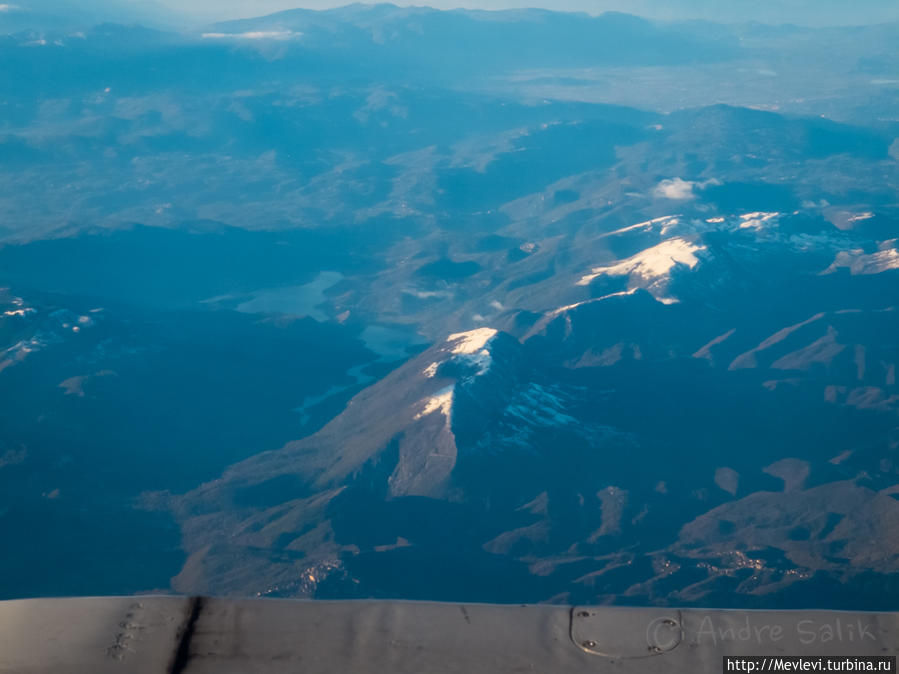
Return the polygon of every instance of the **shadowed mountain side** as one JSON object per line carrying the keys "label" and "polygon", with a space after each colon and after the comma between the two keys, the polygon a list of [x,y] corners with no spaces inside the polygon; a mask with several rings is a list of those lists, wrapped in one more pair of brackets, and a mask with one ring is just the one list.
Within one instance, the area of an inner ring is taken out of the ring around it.
{"label": "shadowed mountain side", "polygon": [[[665,354],[639,338],[648,332],[625,315],[615,319],[622,331],[632,330],[627,347],[587,364],[559,369],[546,340],[565,345],[605,314],[573,311],[567,331],[529,339],[524,345],[487,329],[455,336],[420,355],[353,399],[345,412],[314,436],[236,465],[220,479],[167,502],[181,523],[190,559],[174,584],[185,593],[211,588],[273,596],[412,596],[423,598],[503,597],[488,589],[505,574],[518,579],[517,595],[536,600],[617,601],[629,603],[712,603],[726,591],[730,605],[775,606],[784,591],[812,606],[815,592],[801,590],[807,582],[851,583],[868,573],[888,577],[897,551],[885,544],[870,545],[846,528],[844,564],[829,560],[836,543],[812,550],[803,532],[818,520],[822,498],[834,514],[856,512],[874,528],[895,529],[895,445],[888,440],[899,428],[894,407],[845,404],[827,393],[832,385],[850,385],[859,372],[821,362],[821,370],[798,370],[789,386],[769,385],[767,370],[729,370],[727,358],[717,365],[700,356]],[[835,314],[841,333],[864,335],[892,312]],[[446,567],[483,570],[467,585],[429,584]],[[757,512],[783,513],[762,523]],[[665,313],[679,308],[652,303]],[[883,382],[887,396],[896,388]]]}

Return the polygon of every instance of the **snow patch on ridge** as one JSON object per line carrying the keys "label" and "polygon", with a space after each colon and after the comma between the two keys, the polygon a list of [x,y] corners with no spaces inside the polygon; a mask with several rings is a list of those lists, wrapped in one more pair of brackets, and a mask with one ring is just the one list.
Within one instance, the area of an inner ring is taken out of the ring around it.
{"label": "snow patch on ridge", "polygon": [[888,270],[899,269],[899,249],[892,247],[884,247],[890,245],[895,246],[898,240],[894,239],[881,244],[882,249],[875,253],[867,254],[861,249],[856,249],[838,252],[834,261],[822,274],[834,273],[840,268],[844,267],[849,269],[851,275],[864,275],[877,274]]}
{"label": "snow patch on ridge", "polygon": [[635,293],[637,289],[635,288],[625,291],[621,291],[590,299],[564,306],[551,311],[546,315],[553,317],[581,306],[605,300],[610,298],[631,295]]}
{"label": "snow patch on ridge", "polygon": [[640,229],[651,229],[657,225],[661,225],[663,234],[673,227],[681,223],[681,215],[672,215],[668,216],[664,216],[638,223],[615,230],[602,235],[604,237],[612,236],[621,234]]}
{"label": "snow patch on ridge", "polygon": [[768,223],[779,218],[781,214],[778,212],[755,212],[744,214],[739,216],[740,220],[739,229],[754,229],[758,230],[763,228]]}
{"label": "snow patch on ridge", "polygon": [[429,398],[425,399],[422,410],[414,417],[417,420],[436,412],[442,413],[446,418],[448,423],[451,419],[452,406],[454,390],[454,386],[448,386]]}

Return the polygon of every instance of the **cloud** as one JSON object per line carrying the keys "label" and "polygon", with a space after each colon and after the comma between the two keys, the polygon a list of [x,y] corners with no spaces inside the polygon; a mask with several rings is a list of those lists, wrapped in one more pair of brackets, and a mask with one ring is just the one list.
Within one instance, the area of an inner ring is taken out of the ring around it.
{"label": "cloud", "polygon": [[290,31],[250,31],[242,33],[203,33],[201,38],[208,39],[227,39],[272,40],[285,40],[300,37],[302,33]]}
{"label": "cloud", "polygon": [[691,181],[686,181],[680,178],[674,178],[667,180],[663,180],[653,189],[653,195],[660,198],[675,200],[688,200],[696,197],[692,189],[698,184]]}
{"label": "cloud", "polygon": [[10,4],[0,4],[0,13],[7,12],[15,11],[15,10],[19,9],[16,5]]}
{"label": "cloud", "polygon": [[6,466],[18,465],[22,463],[26,460],[28,453],[26,449],[23,447],[19,450],[8,450],[2,455],[0,455],[0,470]]}
{"label": "cloud", "polygon": [[892,143],[888,151],[890,157],[899,162],[899,138],[896,138]]}
{"label": "cloud", "polygon": [[675,200],[691,200],[698,196],[694,193],[694,189],[703,189],[711,185],[721,185],[720,181],[712,179],[701,182],[684,180],[678,177],[671,179],[663,180],[654,188],[652,193],[654,197]]}

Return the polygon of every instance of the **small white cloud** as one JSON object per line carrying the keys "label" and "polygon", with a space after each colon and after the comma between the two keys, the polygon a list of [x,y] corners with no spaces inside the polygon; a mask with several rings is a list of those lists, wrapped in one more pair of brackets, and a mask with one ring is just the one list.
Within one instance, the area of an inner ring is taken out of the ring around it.
{"label": "small white cloud", "polygon": [[892,143],[888,151],[889,156],[895,160],[899,162],[899,138],[896,138]]}
{"label": "small white cloud", "polygon": [[300,37],[302,33],[291,31],[250,31],[242,33],[202,33],[202,39],[227,39],[250,40],[285,40]]}
{"label": "small white cloud", "polygon": [[852,223],[866,220],[874,218],[875,214],[872,212],[864,212],[859,214],[853,215],[848,218],[848,222]]}
{"label": "small white cloud", "polygon": [[675,200],[689,200],[695,198],[693,190],[697,183],[692,181],[686,181],[678,177],[667,180],[663,180],[653,189],[653,195],[660,198]]}
{"label": "small white cloud", "polygon": [[10,12],[19,9],[18,6],[11,4],[0,4],[0,13],[5,12]]}

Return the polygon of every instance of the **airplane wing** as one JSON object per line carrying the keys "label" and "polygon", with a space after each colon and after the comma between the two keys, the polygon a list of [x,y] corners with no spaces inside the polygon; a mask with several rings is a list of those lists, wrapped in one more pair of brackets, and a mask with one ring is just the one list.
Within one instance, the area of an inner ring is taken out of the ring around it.
{"label": "airplane wing", "polygon": [[0,603],[0,671],[4,674],[102,674],[124,672],[139,674],[279,674],[508,673],[663,672],[672,674],[723,671],[723,656],[893,656],[899,655],[899,614],[816,611],[747,611],[647,608],[493,605],[366,601],[239,600],[198,597],[142,596],[138,597],[13,600]]}

